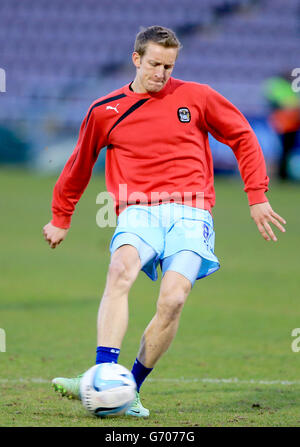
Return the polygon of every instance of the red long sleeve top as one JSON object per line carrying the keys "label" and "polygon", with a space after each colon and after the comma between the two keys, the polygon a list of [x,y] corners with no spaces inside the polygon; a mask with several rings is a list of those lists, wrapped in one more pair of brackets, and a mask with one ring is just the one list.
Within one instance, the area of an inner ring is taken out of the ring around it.
{"label": "red long sleeve top", "polygon": [[[142,193],[140,204],[148,205],[155,204],[152,199],[162,192],[162,199],[157,204],[175,197],[174,201],[211,210],[215,203],[213,162],[208,140],[208,131],[218,140],[231,147],[237,160],[250,205],[267,201],[265,193],[268,189],[268,180],[263,154],[256,137],[248,122],[238,109],[220,94],[207,85],[170,78],[165,87],[158,93],[136,93],[131,90],[129,84],[95,101],[91,106],[82,123],[77,144],[65,166],[54,188],[52,207],[53,218],[51,223],[56,227],[69,228],[75,207],[90,179],[93,167],[102,148],[107,147],[106,162],[106,183],[107,189],[115,199],[115,208],[117,215],[125,207],[135,202],[136,192]],[[127,198],[121,197],[119,185],[126,185]],[[200,194],[203,200],[196,202]]]}

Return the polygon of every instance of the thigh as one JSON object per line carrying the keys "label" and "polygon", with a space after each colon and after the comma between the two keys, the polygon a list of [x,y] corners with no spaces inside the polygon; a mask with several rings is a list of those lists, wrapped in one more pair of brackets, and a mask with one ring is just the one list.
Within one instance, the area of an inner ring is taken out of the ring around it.
{"label": "thigh", "polygon": [[184,216],[175,223],[166,236],[164,252],[163,251],[162,259],[167,258],[183,251],[188,251],[194,253],[193,258],[189,261],[185,262],[190,263],[190,268],[193,269],[193,263],[199,262],[199,258],[194,257],[198,255],[201,260],[200,266],[198,272],[197,279],[205,277],[218,270],[220,266],[218,259],[214,253],[214,247],[215,235],[213,227],[213,221],[208,211],[203,210],[199,210],[199,215],[202,211],[201,220],[199,216]]}
{"label": "thigh", "polygon": [[164,232],[159,220],[156,216],[151,207],[143,206],[130,206],[120,214],[118,220],[118,224],[110,244],[110,250],[112,254],[120,247],[128,244],[136,248],[139,255],[142,269],[153,281],[157,280],[158,275],[156,270],[159,260],[164,248]]}
{"label": "thigh", "polygon": [[123,244],[123,245],[119,247],[113,252],[111,256],[111,260],[110,264],[114,264],[119,263],[123,265],[126,269],[127,271],[134,270],[132,271],[138,270],[138,272],[141,268],[141,263],[138,251],[135,247],[129,244]]}
{"label": "thigh", "polygon": [[153,212],[152,207],[142,206],[129,206],[119,215],[117,227],[112,238],[110,246],[112,252],[115,248],[115,239],[121,237],[125,233],[135,235],[155,250],[157,254],[161,254],[164,248],[164,233],[159,221]]}
{"label": "thigh", "polygon": [[183,250],[174,254],[163,259],[161,263],[162,272],[163,276],[169,271],[177,272],[185,278],[190,281],[192,287],[193,286],[198,276],[199,272],[201,268],[202,259],[200,255],[192,251],[188,250]]}
{"label": "thigh", "polygon": [[[148,244],[144,241],[138,236],[132,233],[119,233],[114,239],[113,243],[111,247],[112,257],[116,253],[120,253],[120,249],[124,247],[131,247],[135,249],[134,254],[136,251],[140,261],[140,267],[142,268],[152,260],[156,258],[156,251]],[[125,257],[127,256],[125,253]]]}

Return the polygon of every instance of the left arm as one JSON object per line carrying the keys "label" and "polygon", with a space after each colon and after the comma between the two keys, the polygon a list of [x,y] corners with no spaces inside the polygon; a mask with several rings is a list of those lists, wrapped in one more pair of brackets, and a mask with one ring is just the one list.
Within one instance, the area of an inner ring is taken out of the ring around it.
{"label": "left arm", "polygon": [[284,227],[280,224],[286,224],[285,220],[279,215],[273,211],[269,202],[265,194],[268,190],[269,179],[266,172],[266,168],[263,153],[253,130],[243,114],[229,101],[213,89],[207,86],[207,93],[204,120],[207,130],[219,141],[231,147],[237,160],[240,172],[245,185],[244,191],[247,193],[251,216],[265,240],[277,240],[271,228],[270,223],[274,224],[280,231],[285,232]]}

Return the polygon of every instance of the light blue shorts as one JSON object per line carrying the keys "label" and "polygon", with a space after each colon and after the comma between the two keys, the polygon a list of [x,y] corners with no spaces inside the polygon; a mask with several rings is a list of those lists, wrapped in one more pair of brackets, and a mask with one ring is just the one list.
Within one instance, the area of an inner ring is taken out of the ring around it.
{"label": "light blue shorts", "polygon": [[157,267],[160,263],[163,275],[168,269],[182,274],[190,280],[193,286],[196,279],[206,277],[220,268],[219,262],[214,253],[214,246],[215,236],[212,217],[209,211],[174,203],[169,203],[153,206],[132,205],[128,207],[119,215],[116,229],[110,244],[111,253],[123,245],[129,244],[135,247],[139,254],[143,271],[154,281],[158,278]]}

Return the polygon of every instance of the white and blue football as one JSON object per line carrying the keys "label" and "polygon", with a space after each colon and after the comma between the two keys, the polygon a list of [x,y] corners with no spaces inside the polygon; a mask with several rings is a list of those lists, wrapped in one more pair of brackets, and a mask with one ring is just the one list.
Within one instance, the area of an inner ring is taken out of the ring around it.
{"label": "white and blue football", "polygon": [[135,398],[136,392],[136,382],[131,372],[123,366],[115,363],[104,363],[95,365],[85,372],[80,382],[80,394],[83,405],[89,412],[96,416],[100,417],[121,415],[128,409]]}

